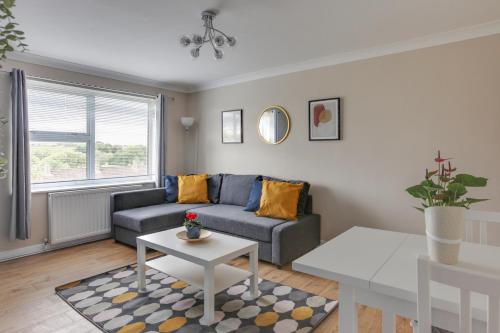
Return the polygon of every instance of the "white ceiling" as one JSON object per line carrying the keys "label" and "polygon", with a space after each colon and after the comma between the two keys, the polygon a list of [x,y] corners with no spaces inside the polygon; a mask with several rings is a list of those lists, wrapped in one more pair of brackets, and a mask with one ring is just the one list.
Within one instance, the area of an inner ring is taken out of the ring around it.
{"label": "white ceiling", "polygon": [[[24,56],[38,55],[40,59],[50,58],[54,64],[72,63],[110,73],[114,72],[146,79],[157,84],[175,86],[185,90],[198,89],[244,77],[248,73],[272,72],[272,68],[291,68],[291,64],[305,64],[319,58],[340,56],[423,37],[500,20],[500,0],[250,0],[101,0],[18,0],[14,11],[22,30],[26,31],[30,54]],[[213,25],[238,39],[237,48],[225,50],[225,59],[219,62],[214,60],[211,51],[207,46],[203,47],[199,59],[191,60],[189,50],[181,47],[178,40],[182,34],[202,32],[200,13],[206,9],[216,9],[220,12]]]}

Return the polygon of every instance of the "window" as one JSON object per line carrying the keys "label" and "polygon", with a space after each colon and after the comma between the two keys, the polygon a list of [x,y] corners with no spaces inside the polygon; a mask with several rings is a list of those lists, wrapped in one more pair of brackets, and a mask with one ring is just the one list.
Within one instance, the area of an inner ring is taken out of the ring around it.
{"label": "window", "polygon": [[33,184],[45,186],[50,184],[55,185],[87,184],[109,182],[117,182],[123,180],[154,180],[156,152],[156,99],[123,94],[28,79],[28,96],[29,128],[31,136],[31,176]]}

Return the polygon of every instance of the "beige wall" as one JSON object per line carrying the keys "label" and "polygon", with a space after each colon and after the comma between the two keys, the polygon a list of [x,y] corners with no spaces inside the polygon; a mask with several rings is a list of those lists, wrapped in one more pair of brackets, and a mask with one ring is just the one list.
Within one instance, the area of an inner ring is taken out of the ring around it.
{"label": "beige wall", "polygon": [[[176,174],[184,171],[184,132],[179,124],[179,118],[185,114],[187,98],[186,94],[169,91],[163,89],[114,80],[36,65],[10,61],[2,65],[4,70],[8,71],[13,67],[24,69],[28,75],[70,82],[94,85],[106,88],[155,95],[161,92],[175,99],[168,101],[167,133],[167,172]],[[9,206],[7,181],[0,179],[0,252],[42,243],[44,239],[48,237],[48,218],[47,193],[32,194],[32,236],[30,240],[8,242],[9,219]],[[9,102],[10,87],[7,73],[0,73],[0,114],[9,114]]]}
{"label": "beige wall", "polygon": [[[480,196],[493,199],[476,207],[500,211],[500,35],[496,35],[457,43],[301,72],[229,86],[193,94],[188,98],[188,113],[194,116],[198,124],[196,132],[190,133],[191,146],[198,142],[196,163],[194,148],[188,165],[196,164],[197,171],[260,174],[307,180],[311,183],[314,200],[314,210],[322,215],[322,238],[328,239],[355,225],[411,232],[423,232],[423,216],[411,207],[417,203],[404,192],[405,188],[421,180],[426,167],[432,168],[434,153],[440,148],[446,156],[452,156],[460,170],[490,178],[489,188],[480,191]],[[308,142],[307,111],[307,100],[330,97],[342,97],[343,141]],[[266,145],[259,140],[256,131],[257,118],[260,111],[271,103],[284,106],[291,115],[292,128],[289,138],[281,145]],[[220,111],[244,108],[244,144],[221,145]],[[498,234],[498,229],[489,232]]]}

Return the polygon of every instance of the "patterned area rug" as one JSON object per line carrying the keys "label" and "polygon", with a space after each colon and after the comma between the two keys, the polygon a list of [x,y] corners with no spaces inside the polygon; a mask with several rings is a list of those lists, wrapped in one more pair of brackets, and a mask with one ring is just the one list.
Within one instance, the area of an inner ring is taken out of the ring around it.
{"label": "patterned area rug", "polygon": [[56,293],[72,307],[104,332],[135,333],[171,332],[186,333],[217,332],[217,333],[238,332],[250,333],[265,332],[287,333],[296,332],[304,333],[312,331],[325,317],[337,307],[338,302],[266,280],[260,280],[259,286],[260,294],[256,300],[249,298],[248,280],[233,286],[215,296],[216,322],[210,326],[202,326],[199,321],[203,314],[203,291],[154,269],[147,270],[147,293],[139,294],[137,288],[136,265],[125,267],[56,288]]}

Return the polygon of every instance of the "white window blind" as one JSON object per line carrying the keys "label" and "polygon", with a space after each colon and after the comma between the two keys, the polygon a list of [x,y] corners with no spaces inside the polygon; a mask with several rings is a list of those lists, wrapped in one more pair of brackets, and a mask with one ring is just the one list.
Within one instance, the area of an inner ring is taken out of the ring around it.
{"label": "white window blind", "polygon": [[31,136],[31,162],[32,184],[65,182],[82,183],[97,182],[101,180],[113,180],[152,179],[156,171],[153,167],[156,156],[156,99],[138,96],[33,80],[28,80],[28,98],[29,128]]}

